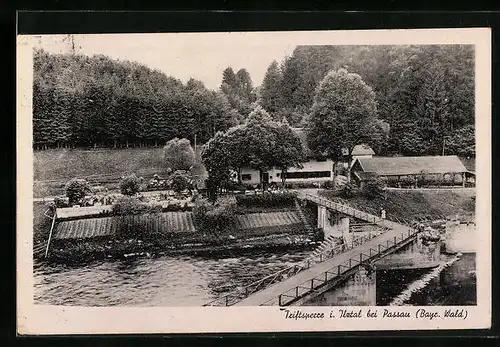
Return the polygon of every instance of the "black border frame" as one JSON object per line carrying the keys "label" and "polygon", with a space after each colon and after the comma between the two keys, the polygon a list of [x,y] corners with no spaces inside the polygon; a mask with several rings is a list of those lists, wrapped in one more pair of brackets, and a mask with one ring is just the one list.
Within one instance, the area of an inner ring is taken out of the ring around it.
{"label": "black border frame", "polygon": [[[13,54],[9,55],[13,62],[9,76],[15,85],[15,38],[11,35],[12,29],[19,34],[81,33],[182,32],[218,31],[268,31],[291,30],[390,29],[477,27],[492,27],[492,100],[497,99],[498,89],[496,85],[499,75],[497,45],[499,41],[500,12],[445,12],[441,11],[425,12],[391,11],[354,12],[330,11],[326,12],[272,11],[223,12],[186,10],[187,3],[182,10],[165,12],[16,12],[14,18],[6,19],[5,12],[0,16],[3,32],[7,31],[6,39],[14,45]],[[3,137],[3,162],[14,171],[3,172],[2,191],[12,195],[13,199],[2,201],[2,210],[14,218],[3,222],[10,232],[2,232],[4,251],[2,257],[12,261],[9,273],[12,286],[2,286],[1,295],[8,309],[2,311],[2,334],[10,343],[15,342],[22,344],[41,343],[53,345],[67,344],[84,345],[106,336],[105,344],[114,345],[137,345],[139,338],[148,343],[177,343],[188,344],[199,341],[203,337],[203,343],[221,342],[221,335],[224,343],[245,342],[242,338],[252,337],[254,343],[276,343],[275,337],[279,337],[279,342],[295,342],[302,345],[305,338],[314,338],[314,343],[325,342],[334,337],[340,339],[334,343],[353,343],[357,345],[364,345],[378,340],[382,343],[411,343],[401,338],[418,337],[412,343],[432,343],[441,345],[451,342],[450,338],[461,336],[467,339],[453,340],[454,345],[462,344],[469,346],[481,337],[492,337],[499,335],[498,324],[498,299],[496,295],[498,284],[498,277],[493,275],[492,306],[492,329],[472,330],[410,331],[296,333],[252,333],[208,334],[134,335],[52,336],[40,337],[16,336],[15,265],[15,180],[15,86],[11,95],[5,94],[11,101],[13,118],[4,117],[7,122],[7,130],[12,130],[13,137]],[[492,191],[496,191],[495,175],[496,141],[492,135],[492,156],[493,160]],[[495,116],[498,112],[498,105],[493,103],[492,131],[496,130]],[[497,268],[498,257],[493,246],[493,274]],[[46,8],[56,9],[63,4],[53,1]],[[492,245],[498,244],[498,236],[493,232]],[[498,218],[492,213],[493,231]],[[111,8],[106,2],[101,2],[102,9]],[[496,205],[497,197],[493,195],[492,210]],[[272,1],[268,9],[275,9],[276,5]],[[481,341],[495,343],[495,339],[490,339]],[[357,342],[347,338],[357,336]],[[439,2],[434,2],[434,8],[439,7]],[[218,8],[227,8],[226,2]],[[121,4],[127,7],[128,0]],[[389,1],[389,6],[394,5],[394,1]],[[476,1],[476,6],[481,6],[480,1]],[[30,6],[36,10],[41,6]],[[250,5],[247,10],[254,10]],[[16,19],[19,25],[17,32]]]}

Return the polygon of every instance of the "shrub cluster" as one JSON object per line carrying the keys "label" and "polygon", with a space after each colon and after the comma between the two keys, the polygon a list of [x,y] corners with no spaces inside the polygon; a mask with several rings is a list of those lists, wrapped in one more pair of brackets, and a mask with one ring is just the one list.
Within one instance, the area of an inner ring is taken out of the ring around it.
{"label": "shrub cluster", "polygon": [[322,183],[316,182],[294,182],[292,183],[285,183],[285,188],[289,189],[306,188],[320,188],[318,187],[324,188],[324,186],[323,186],[326,182],[325,183],[321,182]]}
{"label": "shrub cluster", "polygon": [[386,182],[384,179],[380,178],[374,178],[367,180],[364,184],[362,190],[363,195],[369,199],[372,200],[382,195],[384,190],[386,186]]}
{"label": "shrub cluster", "polygon": [[66,195],[69,200],[69,205],[79,204],[86,195],[91,193],[91,189],[89,183],[85,179],[73,178],[67,183],[65,187]]}
{"label": "shrub cluster", "polygon": [[213,232],[226,230],[234,225],[234,219],[236,208],[236,202],[234,198],[230,197],[221,197],[214,203],[204,198],[197,198],[193,211],[194,218],[197,228],[204,230]]}
{"label": "shrub cluster", "polygon": [[120,183],[120,190],[123,195],[131,196],[134,195],[140,191],[141,181],[134,173],[123,178]]}
{"label": "shrub cluster", "polygon": [[112,206],[112,210],[111,214],[116,216],[129,215],[133,215],[153,213],[157,213],[162,212],[162,208],[161,204],[153,204],[141,202],[138,198],[124,196],[119,198],[116,203]]}
{"label": "shrub cluster", "polygon": [[337,191],[337,195],[341,197],[342,198],[348,199],[353,197],[358,191],[358,190],[355,184],[349,182],[344,185],[340,186]]}
{"label": "shrub cluster", "polygon": [[258,195],[240,195],[236,196],[236,199],[238,206],[245,207],[279,207],[290,206],[294,205],[294,202],[296,197],[295,193],[285,192],[280,194],[274,193],[266,193]]}

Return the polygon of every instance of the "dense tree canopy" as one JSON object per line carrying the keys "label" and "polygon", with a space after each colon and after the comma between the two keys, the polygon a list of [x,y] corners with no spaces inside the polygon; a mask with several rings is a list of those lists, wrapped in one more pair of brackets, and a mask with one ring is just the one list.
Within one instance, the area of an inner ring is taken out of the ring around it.
{"label": "dense tree canopy", "polygon": [[377,110],[378,128],[389,129],[389,136],[381,138],[375,151],[379,155],[440,155],[445,147],[445,154],[474,155],[474,47],[470,45],[399,45],[395,46],[297,46],[292,55],[279,62],[271,61],[261,86],[254,87],[248,69],[242,68],[235,72],[230,66],[223,71],[221,85],[218,91],[207,90],[201,81],[191,79],[185,85],[179,80],[136,63],[125,61],[117,61],[101,55],[91,57],[75,54],[52,54],[39,50],[34,53],[33,109],[34,144],[35,148],[62,147],[92,147],[159,146],[174,138],[184,138],[193,143],[196,134],[198,143],[205,143],[219,131],[223,132],[246,121],[258,102],[276,123],[285,119],[293,127],[307,126],[310,112],[318,112],[318,106],[313,106],[319,85],[330,71],[343,68],[360,76],[364,83],[372,89]]}
{"label": "dense tree canopy", "polygon": [[299,167],[304,159],[303,149],[299,138],[286,123],[273,121],[270,115],[261,107],[257,106],[250,114],[244,124],[232,128],[224,133],[220,132],[204,146],[202,157],[211,181],[219,186],[229,179],[232,171],[239,173],[243,167],[250,167],[263,172],[272,168],[278,168],[284,173],[291,167]]}
{"label": "dense tree canopy", "polygon": [[384,155],[396,154],[407,155],[439,154],[445,137],[452,136],[457,129],[474,124],[474,47],[469,45],[430,45],[408,46],[298,46],[290,57],[283,61],[279,70],[281,81],[277,83],[276,64],[272,61],[263,83],[260,102],[266,110],[276,115],[275,119],[281,119],[284,115],[293,126],[303,125],[312,107],[316,89],[329,71],[344,68],[350,72],[359,74],[365,83],[373,89],[380,119],[390,126],[390,131],[386,146],[381,147],[377,154]]}
{"label": "dense tree canopy", "polygon": [[343,155],[343,150],[347,150],[347,156],[352,160],[352,151],[356,145],[366,143],[375,146],[381,139],[381,126],[377,119],[377,110],[374,92],[361,78],[358,74],[350,73],[343,68],[336,71],[331,71],[323,80],[317,89],[307,127],[307,139],[310,147],[314,152],[322,154],[337,162]]}
{"label": "dense tree canopy", "polygon": [[184,139],[175,138],[168,141],[164,148],[164,159],[166,167],[173,172],[179,170],[190,170],[195,164],[195,153],[188,139]]}
{"label": "dense tree canopy", "polygon": [[260,103],[264,108],[270,112],[275,112],[279,110],[282,106],[281,93],[280,93],[282,78],[280,69],[277,62],[274,60],[268,68],[263,80],[262,87],[260,91]]}
{"label": "dense tree canopy", "polygon": [[235,74],[232,68],[228,67],[223,72],[222,80],[220,90],[227,98],[232,108],[238,111],[238,113],[242,115],[242,118],[246,118],[252,110],[252,103],[256,101],[256,97],[251,78],[249,73],[245,68],[241,69]]}
{"label": "dense tree canopy", "polygon": [[178,80],[136,63],[116,61],[104,56],[90,57],[72,54],[49,54],[43,51],[36,51],[34,56],[33,110],[34,130],[34,145],[39,148],[59,146],[131,146],[160,145],[175,137],[186,138],[193,142],[195,133],[202,144],[220,130],[225,130],[237,124],[241,116],[233,109],[224,93],[207,90],[201,82],[191,79],[185,86]]}

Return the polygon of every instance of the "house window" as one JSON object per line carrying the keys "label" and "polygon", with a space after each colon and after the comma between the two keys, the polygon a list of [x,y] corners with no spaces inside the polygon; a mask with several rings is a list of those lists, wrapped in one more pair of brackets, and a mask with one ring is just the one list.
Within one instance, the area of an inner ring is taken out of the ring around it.
{"label": "house window", "polygon": [[251,176],[253,175],[250,174],[243,174],[242,173],[241,178],[243,181],[247,181],[251,180]]}
{"label": "house window", "polygon": [[278,178],[281,177],[281,173],[278,173],[276,174]]}
{"label": "house window", "polygon": [[331,171],[311,171],[309,172],[287,172],[286,174],[286,178],[293,179],[307,179],[320,178],[331,177]]}

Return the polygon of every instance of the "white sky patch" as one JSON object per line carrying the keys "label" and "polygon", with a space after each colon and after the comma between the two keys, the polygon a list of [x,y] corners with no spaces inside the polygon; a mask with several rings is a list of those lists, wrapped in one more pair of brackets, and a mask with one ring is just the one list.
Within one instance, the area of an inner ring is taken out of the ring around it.
{"label": "white sky patch", "polygon": [[[236,72],[241,68],[246,68],[252,79],[254,87],[261,84],[269,64],[274,60],[281,63],[286,56],[292,54],[296,45],[285,42],[277,42],[245,40],[240,33],[207,36],[196,34],[183,34],[181,40],[178,34],[143,34],[73,35],[76,53],[92,56],[98,54],[103,54],[113,59],[135,61],[150,68],[159,70],[170,76],[177,78],[186,83],[191,77],[202,81],[208,89],[216,89],[220,86],[223,70],[230,66]],[[66,35],[44,35],[37,37],[35,46],[52,53],[67,53],[71,51],[71,42]]]}

